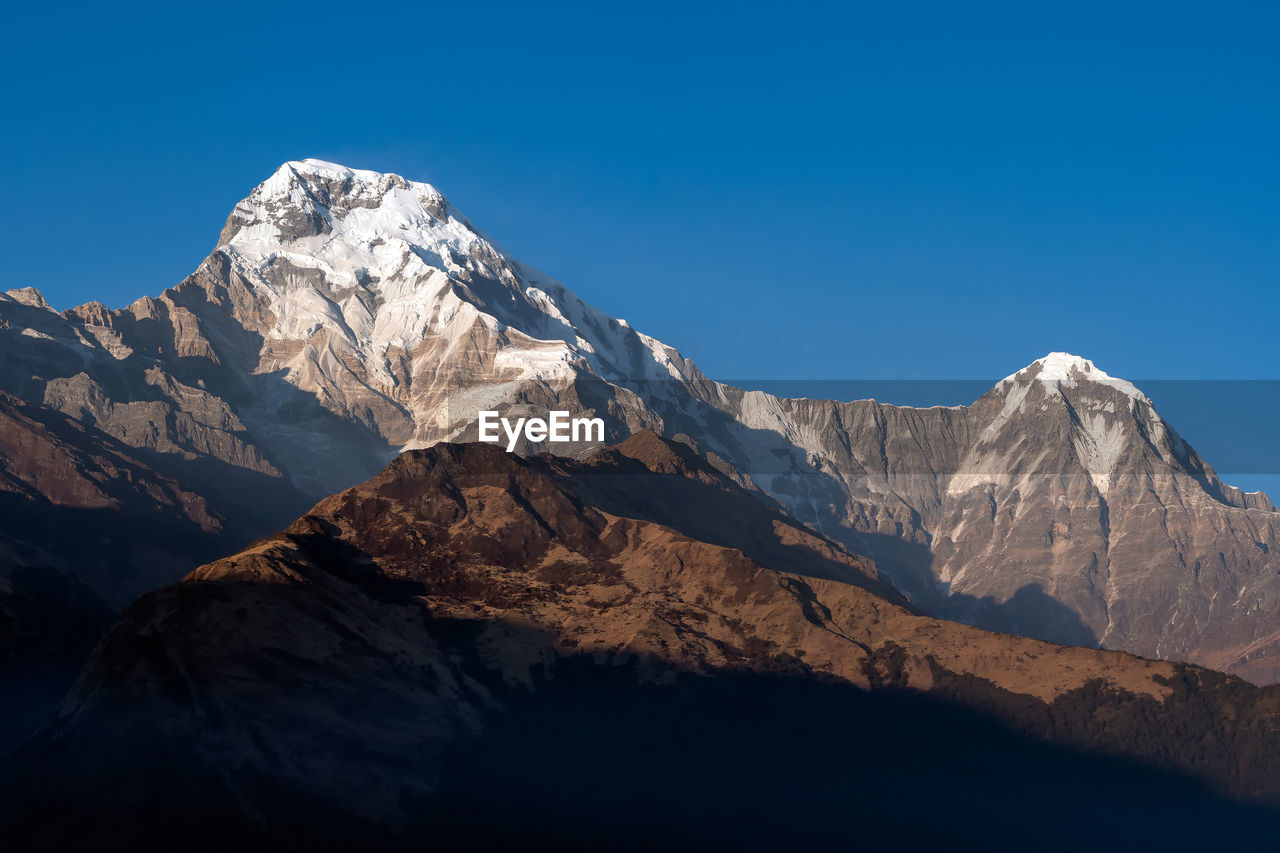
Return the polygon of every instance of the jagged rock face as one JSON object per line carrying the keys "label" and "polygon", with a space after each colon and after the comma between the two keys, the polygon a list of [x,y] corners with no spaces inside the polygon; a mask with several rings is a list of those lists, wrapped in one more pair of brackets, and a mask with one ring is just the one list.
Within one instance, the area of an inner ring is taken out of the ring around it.
{"label": "jagged rock face", "polygon": [[[128,444],[217,469],[295,485],[314,499],[361,481],[403,449],[476,438],[475,412],[489,407],[514,416],[557,408],[603,416],[612,441],[645,427],[679,437],[808,524],[875,561],[902,590],[935,612],[1029,635],[1196,661],[1268,681],[1277,677],[1275,515],[1267,499],[1225,487],[1136,390],[1074,357],[1057,354],[1012,377],[968,407],[917,409],[860,401],[788,400],[712,382],[674,350],[589,306],[557,282],[511,259],[429,185],[316,161],[288,163],[234,208],[213,252],[186,282],[115,312],[94,303],[58,314],[30,289],[0,299],[0,386],[86,421]],[[596,447],[561,445],[549,449],[581,457]]]}
{"label": "jagged rock face", "polygon": [[[322,833],[338,818],[429,834],[445,792],[473,808],[544,811],[554,824],[573,807],[540,805],[542,781],[506,801],[499,795],[509,780],[551,772],[504,752],[503,720],[533,698],[567,688],[570,702],[551,706],[550,720],[592,709],[617,689],[627,706],[670,684],[664,703],[713,689],[742,702],[715,726],[761,742],[839,743],[864,691],[947,697],[1051,742],[1127,755],[1204,776],[1228,791],[1266,798],[1276,791],[1266,724],[1277,695],[1174,664],[1002,635],[919,615],[880,581],[870,565],[767,506],[684,447],[646,432],[584,461],[509,455],[490,445],[443,445],[402,455],[371,481],[324,500],[287,529],[137,601],[100,647],[55,724],[17,754],[25,795],[60,814],[73,803],[96,803],[103,809],[76,829],[101,821],[137,834],[137,809],[198,804],[210,829],[245,825],[291,837],[300,828]],[[852,753],[805,758],[845,780],[836,800],[873,798],[875,768],[856,758],[874,745],[930,737],[883,720],[852,731]],[[793,684],[829,684],[838,694],[833,721],[813,730],[818,705],[794,705],[780,718],[754,704]],[[1138,719],[1212,748],[1194,754],[1124,734]],[[1036,791],[1061,765],[1002,776],[991,765],[1009,759],[983,752],[981,773]],[[708,768],[659,745],[665,784]],[[571,732],[549,741],[545,762],[614,761],[576,754]],[[766,778],[756,771],[752,801],[771,799],[808,776]],[[778,837],[832,832],[831,818],[789,819]],[[615,744],[641,734],[618,707],[604,724]],[[1094,768],[1070,786],[1093,794],[1115,768]],[[553,731],[518,722],[512,723],[524,744],[540,744]],[[620,767],[596,770],[621,779],[642,771],[643,759],[628,757]],[[755,820],[736,813],[720,843]],[[1189,679],[1195,683],[1197,716],[1183,708]],[[768,688],[738,694],[747,677]],[[926,727],[951,719],[941,704]],[[983,824],[1005,805],[982,805]],[[587,797],[596,774],[576,781]],[[627,798],[650,785],[623,784]],[[599,822],[615,805],[589,814]]]}
{"label": "jagged rock face", "polygon": [[980,405],[996,414],[968,448],[932,526],[935,577],[969,599],[1007,600],[1028,587],[1053,599],[1045,625],[1057,628],[1055,639],[1123,648],[1148,656],[1193,660],[1265,681],[1274,681],[1274,639],[1267,636],[1280,615],[1276,567],[1269,553],[1276,543],[1277,517],[1263,495],[1247,496],[1221,483],[1212,470],[1160,417],[1149,400],[1130,384],[1094,376],[1087,362],[1055,377],[1053,361],[1034,366],[998,386]]}
{"label": "jagged rock face", "polygon": [[[987,627],[1068,643],[1119,648],[1154,657],[1194,661],[1266,683],[1276,681],[1276,621],[1280,616],[1280,566],[1274,554],[1279,517],[1264,494],[1247,495],[1225,484],[1131,384],[1109,377],[1085,359],[1055,353],[1006,379],[969,407],[905,409],[870,402],[778,401],[775,405],[786,433],[807,449],[823,474],[808,477],[838,483],[831,505],[790,508],[858,551],[873,556],[896,585],[931,612]],[[800,492],[792,484],[804,477],[783,476],[760,483],[783,500]]]}

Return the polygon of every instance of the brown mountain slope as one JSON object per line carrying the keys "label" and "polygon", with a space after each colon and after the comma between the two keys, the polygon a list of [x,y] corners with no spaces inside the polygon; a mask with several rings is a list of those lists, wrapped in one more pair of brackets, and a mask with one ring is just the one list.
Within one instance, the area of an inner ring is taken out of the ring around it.
{"label": "brown mountain slope", "polygon": [[[1235,805],[1221,795],[1272,801],[1280,794],[1279,696],[1200,669],[989,633],[916,614],[878,580],[873,567],[772,511],[680,446],[644,433],[585,462],[513,456],[489,445],[444,445],[404,454],[373,480],[323,501],[288,529],[137,601],[99,647],[57,722],[12,757],[8,771],[21,782],[19,831],[64,844],[104,833],[135,846],[322,841],[567,842],[642,847],[655,842],[773,847],[855,838],[869,843],[946,842],[955,847],[1068,849],[1094,839],[1148,841],[1172,849],[1212,832],[1234,844],[1276,829],[1274,813]],[[1101,801],[1127,805],[1084,826],[1070,816]],[[49,811],[75,821],[43,822]]]}

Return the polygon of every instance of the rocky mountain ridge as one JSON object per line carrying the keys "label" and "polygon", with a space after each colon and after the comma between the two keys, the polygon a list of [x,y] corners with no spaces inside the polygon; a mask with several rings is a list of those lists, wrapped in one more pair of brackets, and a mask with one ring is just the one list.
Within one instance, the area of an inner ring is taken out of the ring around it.
{"label": "rocky mountain ridge", "polygon": [[[898,588],[932,613],[1032,636],[1204,663],[1260,681],[1276,680],[1280,579],[1275,547],[1277,517],[1266,499],[1225,486],[1138,390],[1076,357],[1056,352],[1006,379],[970,406],[920,409],[863,401],[784,399],[711,381],[677,351],[589,306],[555,280],[512,259],[427,184],[307,159],[286,164],[234,208],[212,254],[179,286],[116,311],[94,303],[58,313],[30,289],[0,297],[0,387],[86,422],[126,444],[185,462],[203,478],[192,489],[256,494],[237,485],[248,479],[317,498],[361,481],[404,449],[475,438],[475,412],[486,407],[518,414],[557,408],[603,416],[613,441],[646,427],[686,442],[817,530],[875,561]],[[582,457],[598,448],[560,446],[557,451]],[[300,512],[306,500],[294,495],[287,507]]]}

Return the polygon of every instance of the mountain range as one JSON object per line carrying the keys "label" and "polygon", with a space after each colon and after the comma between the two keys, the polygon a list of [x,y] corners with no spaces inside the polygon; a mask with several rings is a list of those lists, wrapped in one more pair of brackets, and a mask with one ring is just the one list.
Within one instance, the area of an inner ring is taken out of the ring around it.
{"label": "mountain range", "polygon": [[[866,401],[784,399],[711,381],[674,349],[589,306],[558,282],[513,260],[429,185],[317,161],[288,162],[234,208],[211,255],[177,287],[114,311],[93,303],[57,313],[31,288],[0,296],[0,387],[29,402],[54,409],[183,471],[177,480],[231,514],[272,521],[250,532],[258,536],[323,496],[368,478],[402,450],[476,438],[476,412],[487,407],[517,413],[559,408],[603,416],[612,442],[644,427],[684,440],[799,519],[875,562],[897,587],[931,612],[990,628],[1200,663],[1261,682],[1274,681],[1280,596],[1274,509],[1266,497],[1226,486],[1139,390],[1077,357],[1055,352],[1010,376],[969,406],[918,409]],[[559,453],[588,453],[592,447],[551,446]]]}
{"label": "mountain range", "polygon": [[[974,787],[941,809],[954,829],[979,791],[1024,803],[1030,834],[1040,796],[1078,803],[1052,774],[1141,779],[1160,795],[1141,832],[1177,843],[1170,803],[1255,826],[1230,797],[1273,801],[1273,691],[1248,687],[1280,681],[1280,517],[1266,496],[1227,486],[1138,388],[1078,356],[1054,352],[1002,380],[970,405],[931,408],[776,396],[711,380],[675,349],[592,307],[555,280],[514,260],[428,184],[314,160],[286,163],[233,209],[210,255],[176,287],[115,310],[95,302],[58,312],[32,287],[0,294],[0,495],[9,510],[0,533],[0,673],[13,688],[0,718],[0,747],[46,726],[12,753],[25,798],[107,797],[95,833],[126,833],[142,801],[161,803],[175,833],[179,815],[212,814],[233,835],[308,824],[318,803],[352,827],[413,827],[425,811],[460,833],[480,791],[504,790],[525,806],[481,809],[483,820],[541,827],[534,802],[571,821],[575,843],[590,836],[591,814],[631,827],[637,802],[671,813],[675,836],[738,846],[745,838],[721,835],[733,772],[700,782],[719,791],[705,815],[605,773],[625,794],[614,812],[585,781],[593,751],[617,747],[570,707],[626,718],[628,738],[643,728],[635,715],[685,701],[692,717],[710,722],[738,702],[810,701],[820,719],[847,714],[910,741],[909,720],[986,745],[941,767],[936,740],[894,756]],[[479,444],[478,412],[534,416],[555,409],[604,419],[605,442]],[[827,768],[808,783],[758,830],[778,838],[836,777]],[[709,741],[719,756],[760,741],[767,718],[753,713]],[[908,823],[906,775],[857,808]],[[551,759],[515,736],[522,725],[542,726],[574,747]],[[564,761],[558,793],[518,767]],[[508,790],[466,763],[468,749],[502,767]],[[985,749],[1000,772],[1035,780],[1025,791],[979,771]],[[856,738],[831,747],[847,763],[867,746]],[[813,751],[827,727],[788,736]],[[1045,762],[1040,772],[1018,763],[1019,749]],[[681,763],[668,742],[650,758]],[[977,829],[953,832],[981,848]],[[580,739],[567,718],[595,733]]]}

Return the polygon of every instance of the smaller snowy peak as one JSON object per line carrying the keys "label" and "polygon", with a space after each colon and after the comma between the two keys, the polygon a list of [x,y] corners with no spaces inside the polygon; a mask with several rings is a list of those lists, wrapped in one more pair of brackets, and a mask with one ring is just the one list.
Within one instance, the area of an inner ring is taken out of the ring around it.
{"label": "smaller snowy peak", "polygon": [[1103,379],[1113,378],[1099,368],[1089,359],[1064,352],[1052,352],[1033,363],[1040,366],[1043,379],[1070,379],[1076,374],[1083,374],[1092,378]]}
{"label": "smaller snowy peak", "polygon": [[1052,352],[999,382],[995,388],[1004,390],[1015,384],[1021,384],[1035,380],[1044,382],[1048,388],[1055,391],[1063,387],[1069,388],[1088,383],[1108,386],[1135,400],[1150,403],[1149,399],[1132,383],[1111,376],[1099,368],[1089,359],[1066,352]]}
{"label": "smaller snowy peak", "polygon": [[[1044,381],[1085,379],[1097,381],[1113,380],[1111,376],[1100,369],[1089,359],[1064,352],[1052,352],[1005,379],[1005,381],[1021,378],[1037,378]],[[1031,372],[1035,376],[1025,376]]]}

